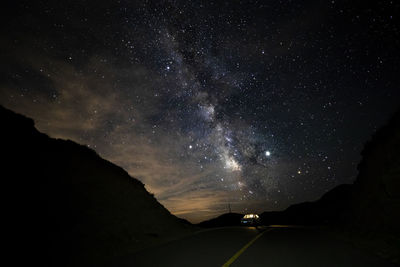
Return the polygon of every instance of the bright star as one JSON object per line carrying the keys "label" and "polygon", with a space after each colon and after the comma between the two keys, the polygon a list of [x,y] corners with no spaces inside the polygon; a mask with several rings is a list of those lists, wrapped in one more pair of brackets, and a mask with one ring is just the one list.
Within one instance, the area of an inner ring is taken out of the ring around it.
{"label": "bright star", "polygon": [[266,151],[265,154],[268,158],[271,154],[271,152],[270,151]]}

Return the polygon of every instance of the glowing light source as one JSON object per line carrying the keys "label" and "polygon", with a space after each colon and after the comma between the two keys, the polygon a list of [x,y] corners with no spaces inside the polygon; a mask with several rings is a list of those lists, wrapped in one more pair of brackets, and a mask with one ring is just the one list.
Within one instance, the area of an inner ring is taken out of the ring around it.
{"label": "glowing light source", "polygon": [[267,157],[271,156],[271,152],[270,151],[266,151],[265,154]]}
{"label": "glowing light source", "polygon": [[243,218],[247,219],[252,218],[257,218],[258,220],[259,216],[260,215],[254,214],[246,214]]}

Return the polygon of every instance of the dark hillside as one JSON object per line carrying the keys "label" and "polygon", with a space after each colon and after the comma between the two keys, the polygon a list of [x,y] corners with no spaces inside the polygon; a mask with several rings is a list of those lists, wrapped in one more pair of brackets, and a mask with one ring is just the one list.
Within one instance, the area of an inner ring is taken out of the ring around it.
{"label": "dark hillside", "polygon": [[36,130],[32,120],[1,107],[0,114],[2,125],[2,135],[1,144],[3,173],[2,177],[4,194],[6,201],[6,216],[5,220],[15,247],[34,262],[35,258],[46,266],[71,266],[96,264],[111,257],[122,255],[161,240],[191,231],[192,226],[171,214],[150,194],[145,189],[141,182],[131,177],[121,168],[101,158],[93,150],[70,141],[50,138]]}
{"label": "dark hillside", "polygon": [[400,110],[392,118],[389,123],[377,131],[369,142],[367,142],[362,153],[362,160],[358,166],[359,174],[354,184],[354,192],[351,209],[353,216],[348,219],[357,227],[366,231],[372,231],[383,232],[400,237],[400,156]]}
{"label": "dark hillside", "polygon": [[205,221],[202,222],[198,224],[199,226],[208,228],[209,227],[218,227],[231,226],[235,226],[240,225],[240,221],[241,219],[244,215],[243,214],[231,213],[227,213],[219,216],[215,218]]}
{"label": "dark hillside", "polygon": [[287,224],[310,225],[332,224],[333,223],[341,222],[347,211],[351,195],[353,185],[344,184],[336,187],[325,194],[318,200],[313,202],[306,202],[292,205],[283,211],[267,212],[262,213],[260,216],[264,224]]}

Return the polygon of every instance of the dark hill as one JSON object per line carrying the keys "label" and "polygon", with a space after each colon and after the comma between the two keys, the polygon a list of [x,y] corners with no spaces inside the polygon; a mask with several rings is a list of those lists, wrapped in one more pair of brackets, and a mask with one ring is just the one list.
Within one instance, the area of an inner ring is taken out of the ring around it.
{"label": "dark hill", "polygon": [[292,205],[283,211],[265,212],[260,215],[261,219],[264,224],[287,224],[310,225],[316,225],[334,223],[342,220],[346,210],[348,208],[353,185],[348,184],[344,184],[336,187],[325,194],[318,200],[313,202],[306,202]]}
{"label": "dark hill", "polygon": [[368,231],[383,232],[400,237],[400,133],[400,110],[392,118],[389,123],[377,131],[369,142],[367,142],[362,152],[362,160],[358,166],[359,174],[354,184],[354,193],[352,197],[351,214],[347,219],[356,227]]}
{"label": "dark hill", "polygon": [[218,227],[231,226],[235,226],[240,225],[240,221],[241,219],[244,215],[243,214],[231,213],[227,213],[219,216],[215,218],[199,223],[198,225],[202,227]]}
{"label": "dark hill", "polygon": [[[353,185],[348,184],[344,184],[336,187],[325,194],[318,200],[313,202],[306,202],[292,205],[283,211],[279,211],[263,212],[260,216],[262,224],[267,225],[279,224],[290,225],[313,225],[330,224],[343,221],[348,209],[351,198]],[[218,227],[240,225],[240,220],[243,216],[242,214],[232,213],[227,213],[215,218],[197,224],[202,227]]]}
{"label": "dark hill", "polygon": [[33,263],[38,262],[43,266],[82,266],[95,265],[114,256],[118,256],[138,249],[149,244],[191,231],[192,225],[172,215],[150,194],[145,189],[141,182],[131,177],[121,168],[99,157],[95,151],[71,141],[50,138],[35,129],[33,120],[17,114],[0,106],[0,114],[2,125],[1,131],[2,173],[3,193],[5,207],[3,221],[9,235],[10,247],[16,247],[21,257],[15,258],[15,265],[24,258]]}

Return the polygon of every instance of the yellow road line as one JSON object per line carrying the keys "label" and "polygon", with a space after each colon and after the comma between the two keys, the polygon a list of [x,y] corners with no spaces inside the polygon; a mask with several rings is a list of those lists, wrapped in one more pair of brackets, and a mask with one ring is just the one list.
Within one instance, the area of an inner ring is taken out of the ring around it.
{"label": "yellow road line", "polygon": [[273,229],[269,229],[264,231],[259,234],[249,242],[243,247],[233,256],[224,264],[223,263],[222,267],[229,267],[244,251],[249,247],[259,238],[266,232],[271,230]]}

